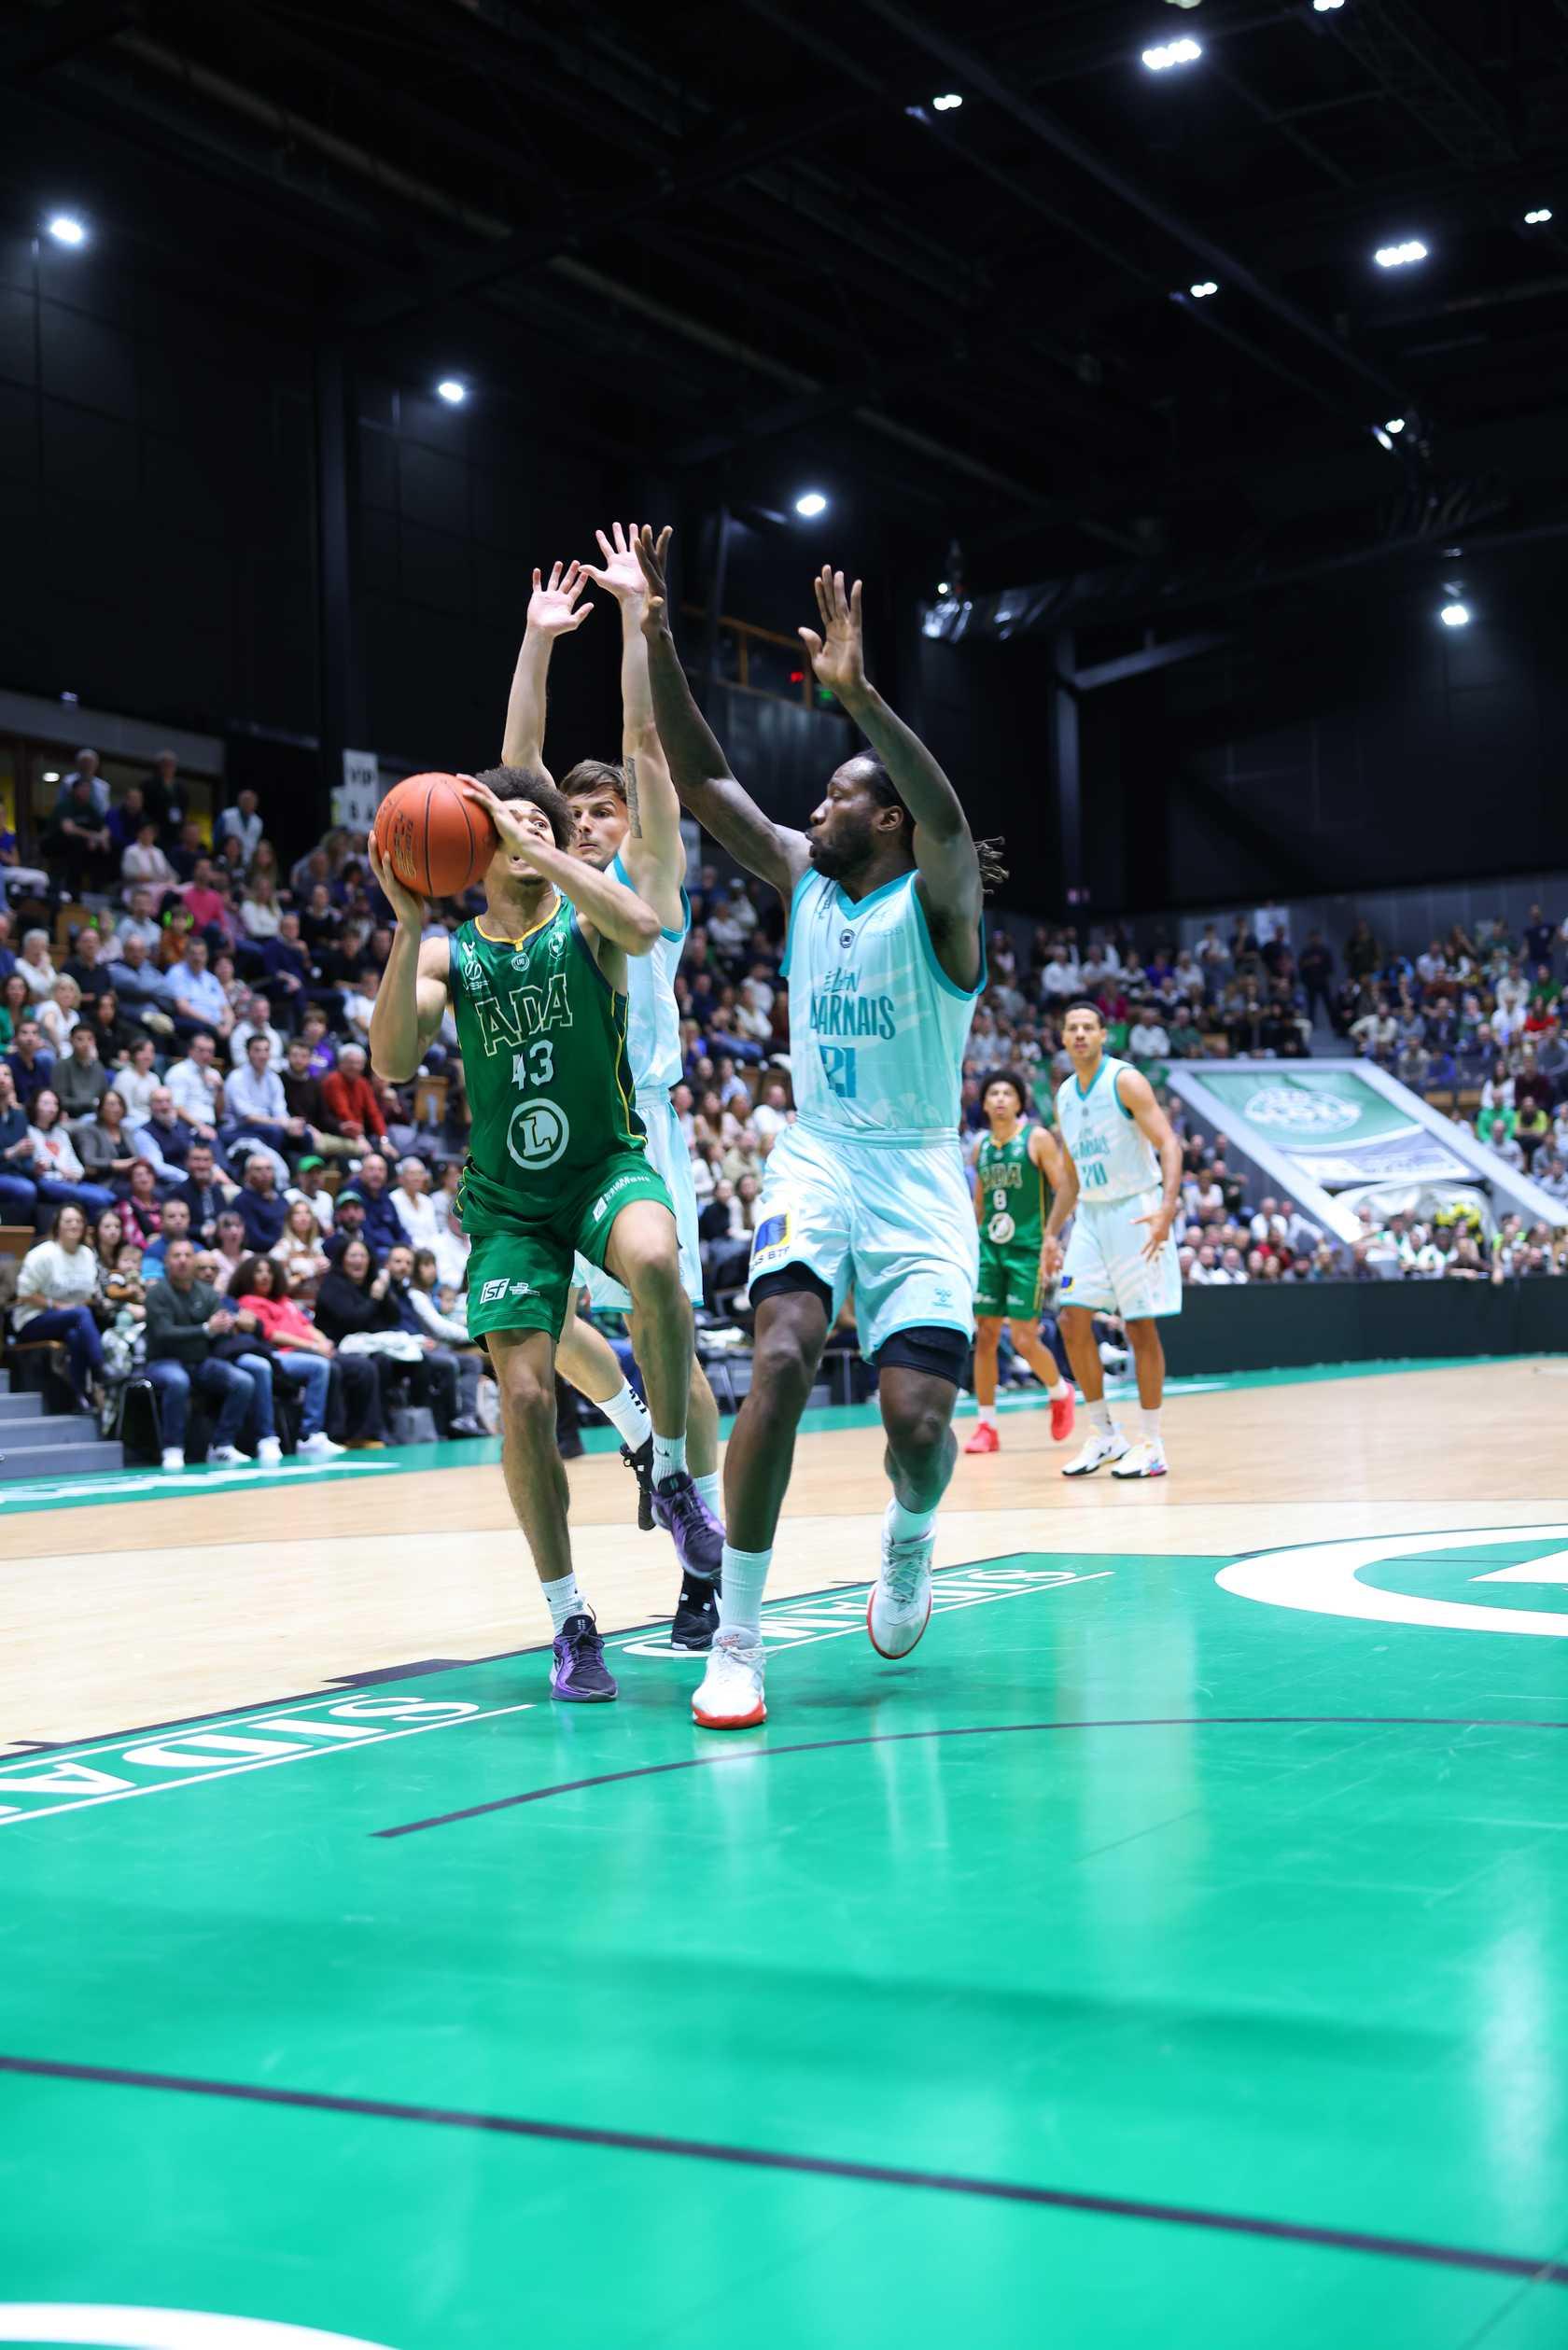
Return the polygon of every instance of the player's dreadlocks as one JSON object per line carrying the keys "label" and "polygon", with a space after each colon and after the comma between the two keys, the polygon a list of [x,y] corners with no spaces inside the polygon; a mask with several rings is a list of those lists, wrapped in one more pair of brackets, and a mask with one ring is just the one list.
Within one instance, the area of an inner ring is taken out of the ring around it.
{"label": "player's dreadlocks", "polygon": [[[882,761],[873,753],[863,752],[857,756],[866,771],[866,786],[879,806],[898,806],[904,811],[912,829],[915,819]],[[1001,859],[1005,841],[1000,836],[974,841],[984,895],[995,894],[1008,877],[1008,870]]]}

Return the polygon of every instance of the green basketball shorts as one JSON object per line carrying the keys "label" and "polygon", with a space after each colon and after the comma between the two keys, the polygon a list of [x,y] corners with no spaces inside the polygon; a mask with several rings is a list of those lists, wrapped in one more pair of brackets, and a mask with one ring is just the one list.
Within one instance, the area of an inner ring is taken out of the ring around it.
{"label": "green basketball shorts", "polygon": [[497,1215],[488,1209],[482,1220],[488,1228],[473,1235],[468,1271],[468,1327],[476,1339],[495,1331],[539,1329],[558,1337],[566,1318],[578,1253],[601,1268],[617,1215],[635,1201],[651,1200],[675,1215],[669,1190],[642,1151],[612,1154],[584,1185],[538,1215]]}
{"label": "green basketball shorts", "polygon": [[979,1274],[975,1298],[975,1316],[987,1319],[1037,1320],[1042,1307],[1043,1282],[1040,1248],[1033,1246],[999,1246],[981,1237],[979,1257]]}

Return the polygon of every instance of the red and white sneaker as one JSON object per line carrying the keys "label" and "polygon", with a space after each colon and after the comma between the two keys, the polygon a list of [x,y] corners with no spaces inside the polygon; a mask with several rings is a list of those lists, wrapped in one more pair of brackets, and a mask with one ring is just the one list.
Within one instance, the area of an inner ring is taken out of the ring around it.
{"label": "red and white sneaker", "polygon": [[1000,1450],[1000,1434],[995,1425],[982,1421],[978,1423],[973,1434],[963,1448],[966,1454],[975,1455],[995,1454]]}
{"label": "red and white sneaker", "polygon": [[1063,1443],[1071,1437],[1075,1424],[1075,1396],[1070,1385],[1064,1394],[1052,1399],[1050,1429],[1051,1440],[1056,1443]]}
{"label": "red and white sneaker", "polygon": [[692,1698],[693,1717],[699,1726],[715,1730],[735,1730],[761,1725],[767,1718],[764,1687],[765,1651],[760,1635],[737,1629],[719,1631],[713,1638],[704,1679]]}

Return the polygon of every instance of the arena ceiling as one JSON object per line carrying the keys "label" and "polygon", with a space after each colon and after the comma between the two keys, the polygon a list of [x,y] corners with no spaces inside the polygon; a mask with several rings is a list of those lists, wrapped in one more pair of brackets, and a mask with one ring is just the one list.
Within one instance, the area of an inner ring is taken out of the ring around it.
{"label": "arena ceiling", "polygon": [[[803,480],[856,485],[929,540],[933,575],[957,539],[974,587],[1126,563],[1220,561],[1261,541],[1527,525],[1564,497],[1561,416],[1568,325],[1568,0],[1050,0],[1029,8],[1000,0],[838,0],[831,10],[753,0],[651,7],[626,0],[37,0],[9,9],[0,39],[9,128],[3,171],[14,227],[59,199],[99,208],[153,265],[344,345],[374,369],[571,385],[572,429],[586,443],[683,472],[708,501],[778,507]],[[1142,56],[1188,40],[1202,53],[1151,67]],[[1379,267],[1376,253],[1415,242],[1423,259]]]}

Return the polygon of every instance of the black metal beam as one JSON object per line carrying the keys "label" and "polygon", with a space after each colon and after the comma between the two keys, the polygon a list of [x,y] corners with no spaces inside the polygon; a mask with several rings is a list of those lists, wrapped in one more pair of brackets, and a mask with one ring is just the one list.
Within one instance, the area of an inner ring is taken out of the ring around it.
{"label": "black metal beam", "polygon": [[1339,368],[1376,387],[1382,398],[1398,401],[1398,389],[1382,370],[1362,358],[1345,342],[1251,269],[1240,256],[1173,212],[1164,200],[1145,189],[1013,86],[965,46],[912,14],[901,0],[861,0],[861,6],[1007,114],[1042,145],[1067,161],[1201,261],[1226,287],[1247,293],[1294,331],[1330,356]]}

